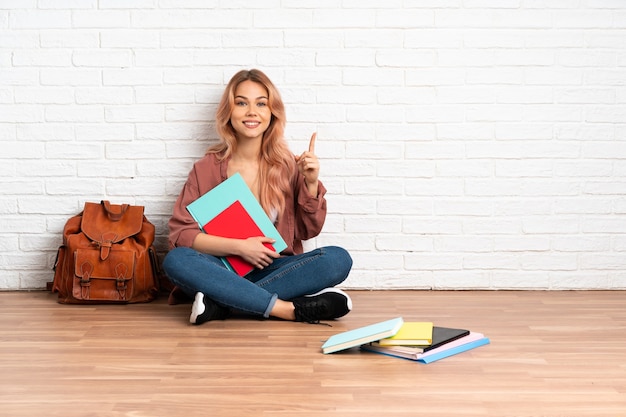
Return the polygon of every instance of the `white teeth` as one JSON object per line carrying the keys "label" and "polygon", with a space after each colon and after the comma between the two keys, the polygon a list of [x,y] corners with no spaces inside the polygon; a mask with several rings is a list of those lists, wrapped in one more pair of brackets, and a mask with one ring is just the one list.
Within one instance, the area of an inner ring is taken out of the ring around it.
{"label": "white teeth", "polygon": [[257,122],[244,122],[245,125],[251,127],[257,126],[260,124]]}

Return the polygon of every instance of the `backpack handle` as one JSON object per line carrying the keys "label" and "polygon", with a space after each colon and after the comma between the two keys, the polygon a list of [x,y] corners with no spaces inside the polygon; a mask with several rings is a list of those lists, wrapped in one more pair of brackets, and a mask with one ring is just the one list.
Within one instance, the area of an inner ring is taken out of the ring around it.
{"label": "backpack handle", "polygon": [[[124,204],[115,206],[115,205],[110,204],[110,202],[106,200],[102,200],[101,203],[110,220],[116,222],[120,220],[123,216],[127,210],[130,204]],[[119,209],[118,211],[113,207],[118,207]]]}

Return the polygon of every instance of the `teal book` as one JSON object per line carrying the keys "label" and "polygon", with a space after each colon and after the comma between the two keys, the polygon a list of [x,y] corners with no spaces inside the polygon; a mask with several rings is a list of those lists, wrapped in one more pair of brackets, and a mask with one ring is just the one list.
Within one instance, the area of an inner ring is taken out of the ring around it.
{"label": "teal book", "polygon": [[[288,246],[238,172],[187,206],[187,209],[203,231],[209,234],[223,237],[245,239],[250,237],[263,236],[271,238],[276,242],[266,247],[280,253]],[[228,256],[221,258],[227,268],[241,276],[245,275],[255,268],[238,256]]]}
{"label": "teal book", "polygon": [[326,340],[321,349],[324,354],[331,353],[355,347],[395,335],[400,329],[404,322],[402,316],[392,319],[336,334]]}

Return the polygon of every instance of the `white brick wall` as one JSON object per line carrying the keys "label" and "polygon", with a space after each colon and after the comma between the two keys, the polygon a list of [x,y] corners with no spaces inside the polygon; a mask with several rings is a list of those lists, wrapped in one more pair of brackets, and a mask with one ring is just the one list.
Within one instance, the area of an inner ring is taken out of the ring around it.
{"label": "white brick wall", "polygon": [[162,256],[166,248],[166,224],[173,202],[191,166],[215,137],[212,122],[217,101],[227,80],[239,69],[257,67],[266,71],[281,89],[288,108],[288,138],[294,152],[301,152],[315,129],[330,211],[323,234],[306,246],[338,244],[352,251],[355,265],[346,288],[524,289],[626,289],[626,2],[619,0],[567,0],[343,1],[305,2],[289,0],[266,2],[183,0],[0,0],[0,289],[41,289],[49,279],[65,220],[80,211],[85,201],[109,200],[144,205],[149,219],[157,226],[157,245]]}

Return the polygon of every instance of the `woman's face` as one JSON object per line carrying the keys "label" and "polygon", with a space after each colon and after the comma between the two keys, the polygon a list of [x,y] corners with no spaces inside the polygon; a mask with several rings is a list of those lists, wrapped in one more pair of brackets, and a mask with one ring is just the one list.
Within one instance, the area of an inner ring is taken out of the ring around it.
{"label": "woman's face", "polygon": [[269,126],[271,119],[271,112],[268,103],[269,100],[267,91],[263,85],[253,81],[247,80],[242,82],[236,87],[234,95],[234,106],[231,114],[230,121],[235,131],[238,140],[253,139],[261,139],[264,133]]}

